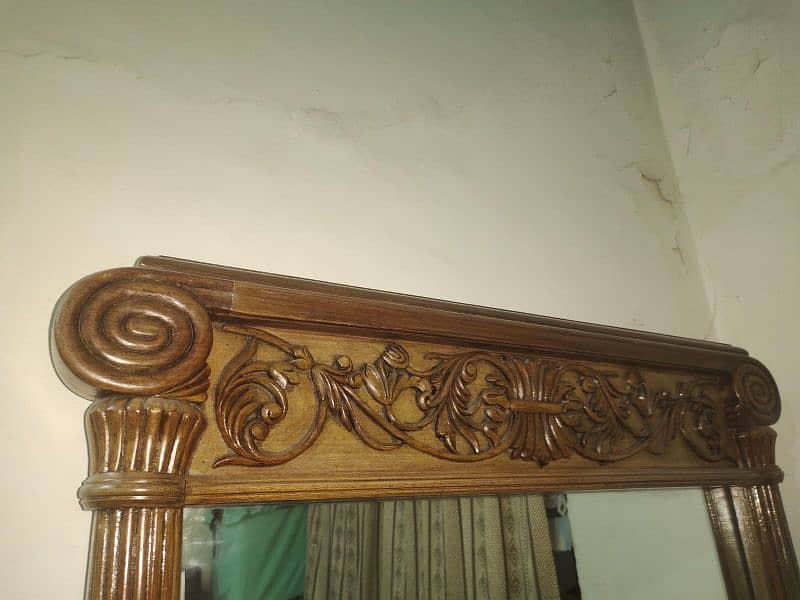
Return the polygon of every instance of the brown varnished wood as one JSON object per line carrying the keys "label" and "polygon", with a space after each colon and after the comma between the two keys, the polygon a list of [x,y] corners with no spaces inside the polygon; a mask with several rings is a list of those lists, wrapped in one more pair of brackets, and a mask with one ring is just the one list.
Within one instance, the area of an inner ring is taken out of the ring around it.
{"label": "brown varnished wood", "polygon": [[89,475],[78,492],[85,509],[150,506],[178,508],[183,506],[184,477],[188,470],[193,451],[205,428],[207,422],[201,411],[195,404],[170,398],[113,396],[95,401],[86,411],[85,420],[89,450]]}
{"label": "brown varnished wood", "polygon": [[142,257],[137,264],[165,271],[164,277],[196,277],[194,289],[203,291],[206,285],[225,283],[230,291],[224,301],[206,306],[224,320],[238,319],[277,325],[381,337],[386,335],[430,341],[446,340],[503,349],[514,348],[521,351],[542,350],[585,357],[615,358],[634,362],[689,367],[696,369],[724,369],[736,364],[745,351],[728,345],[501,310],[320,282],[159,257]]}
{"label": "brown varnished wood", "polygon": [[93,512],[92,528],[85,597],[92,600],[113,599],[172,600],[178,597],[180,588],[182,509],[153,507],[138,508],[98,509]]}
{"label": "brown varnished wood", "polygon": [[627,336],[633,339],[678,344],[684,347],[694,347],[745,354],[745,350],[728,345],[711,341],[697,340],[667,335],[620,328],[479,306],[337,284],[301,278],[214,265],[181,259],[156,256],[144,256],[136,261],[137,266],[177,273],[226,281],[242,289],[245,284],[270,288],[272,295],[282,291],[291,294],[302,292],[324,295],[340,305],[352,304],[356,300],[364,303],[360,308],[369,302],[376,303],[399,304],[406,307],[428,308],[454,314],[486,317],[558,328],[562,330],[568,329],[591,333]]}
{"label": "brown varnished wood", "polygon": [[471,476],[439,476],[434,472],[426,472],[417,476],[392,476],[390,480],[374,472],[371,478],[361,476],[357,479],[347,480],[322,474],[318,478],[282,477],[277,481],[264,477],[242,475],[198,474],[187,478],[185,501],[187,505],[212,505],[253,504],[265,502],[394,498],[406,497],[528,493],[548,493],[558,491],[577,491],[643,489],[682,487],[724,486],[731,481],[741,482],[743,487],[777,479],[775,472],[742,471],[734,469],[641,468],[609,469],[582,469],[578,468],[558,469],[548,467],[539,474],[494,474],[487,470]]}
{"label": "brown varnished wood", "polygon": [[205,428],[205,418],[196,404],[181,400],[158,397],[130,397],[116,395],[94,401],[86,412],[85,422],[89,447],[89,476],[78,491],[83,508],[94,511],[86,589],[87,599],[127,598],[168,600],[175,598],[179,592],[180,550],[185,479],[194,448]]}
{"label": "brown varnished wood", "polygon": [[707,506],[714,533],[715,541],[723,575],[729,597],[733,600],[751,600],[755,597],[750,574],[746,561],[745,545],[737,518],[730,487],[722,487],[706,488],[704,492]]}
{"label": "brown varnished wood", "polygon": [[157,271],[123,268],[96,273],[77,282],[63,295],[55,309],[51,330],[51,354],[57,372],[67,387],[87,398],[92,399],[111,393],[134,395],[160,394],[183,398],[202,400],[209,383],[207,359],[213,341],[208,304],[220,308],[229,305],[231,286],[225,282],[175,274],[166,275]]}
{"label": "brown varnished wood", "polygon": [[777,485],[756,484],[752,486],[729,486],[706,489],[706,498],[722,569],[729,597],[739,599],[777,598],[795,599],[800,597],[800,579],[795,552],[790,538],[785,514]]}
{"label": "brown varnished wood", "polygon": [[[705,494],[723,572],[729,595],[733,598],[770,598],[793,599],[800,598],[800,571],[791,539],[778,485],[763,482],[751,486],[733,485],[706,489]],[[737,433],[736,442],[740,449],[740,464],[750,467],[760,464],[774,464],[775,432],[770,427],[757,427]]]}
{"label": "brown varnished wood", "polygon": [[[221,434],[233,453],[217,458],[213,467],[231,464],[254,466],[284,464],[312,447],[329,415],[373,450],[391,450],[406,446],[433,457],[458,462],[476,462],[507,453],[511,459],[533,460],[542,465],[577,454],[599,462],[617,462],[642,451],[663,454],[669,439],[680,435],[700,458],[712,462],[723,459],[723,413],[715,415],[713,407],[729,392],[719,378],[711,376],[676,377],[672,389],[652,389],[658,384],[638,369],[595,365],[553,358],[500,353],[479,350],[424,354],[425,366],[413,366],[409,352],[402,344],[390,343],[371,361],[359,366],[348,354],[337,355],[329,366],[317,360],[308,346],[294,344],[264,329],[231,325],[223,329],[243,338],[242,349],[224,366],[215,392],[215,415]],[[295,444],[279,452],[263,450],[262,443],[288,412],[291,389],[301,386],[304,378],[311,384],[316,406],[311,424]],[[419,411],[413,418],[405,418],[396,411],[406,395]],[[271,362],[257,356],[260,347],[278,351],[280,358]],[[240,415],[260,405],[270,412],[259,411],[253,421],[241,422]],[[430,444],[423,439],[424,433],[434,433],[441,443]]]}
{"label": "brown varnished wood", "polygon": [[772,426],[780,415],[779,391],[766,368],[737,347],[387,293],[172,259],[144,257],[135,266],[91,275],[69,288],[56,307],[50,332],[54,368],[68,387],[92,401],[85,418],[90,458],[89,476],[80,489],[81,505],[95,512],[87,586],[88,598],[175,598],[180,556],[181,509],[184,505],[400,496],[684,486],[704,487],[730,597],[791,598],[798,590],[797,566],[777,488],[783,474],[774,463]]}

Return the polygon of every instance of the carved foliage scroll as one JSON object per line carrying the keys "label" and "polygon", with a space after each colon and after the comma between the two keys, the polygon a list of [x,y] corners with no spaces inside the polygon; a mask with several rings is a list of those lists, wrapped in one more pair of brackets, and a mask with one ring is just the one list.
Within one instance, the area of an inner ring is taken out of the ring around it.
{"label": "carved foliage scroll", "polygon": [[[312,446],[329,417],[375,450],[391,450],[405,445],[438,458],[463,462],[483,460],[506,452],[513,459],[533,460],[542,465],[577,454],[597,462],[620,461],[639,452],[662,453],[671,441],[680,437],[700,457],[712,462],[724,457],[721,407],[724,388],[716,377],[685,379],[668,390],[653,389],[636,368],[609,367],[605,370],[577,361],[480,351],[424,355],[424,365],[413,365],[408,351],[399,344],[389,344],[374,361],[356,366],[348,356],[339,356],[330,364],[317,363],[307,346],[295,345],[260,329],[230,325],[223,328],[243,337],[242,350],[226,365],[216,388],[215,414],[223,439],[233,453],[219,458],[214,465],[277,465],[291,460]],[[266,449],[265,441],[290,410],[292,389],[311,384],[316,402],[312,421],[294,444],[277,451]],[[281,359],[268,361],[257,358],[260,345],[279,351]]]}

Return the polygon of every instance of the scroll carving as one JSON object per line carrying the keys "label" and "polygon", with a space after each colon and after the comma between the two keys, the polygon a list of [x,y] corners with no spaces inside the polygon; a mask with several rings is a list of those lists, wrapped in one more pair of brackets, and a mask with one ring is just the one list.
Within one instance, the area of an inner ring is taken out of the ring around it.
{"label": "scroll carving", "polygon": [[[405,445],[438,458],[461,462],[480,461],[506,452],[511,458],[533,460],[542,465],[576,454],[598,462],[616,462],[642,451],[661,454],[671,440],[680,437],[703,459],[715,462],[724,456],[722,426],[715,407],[722,407],[723,387],[717,377],[697,378],[678,382],[673,390],[652,390],[636,368],[611,367],[604,371],[582,362],[481,351],[425,355],[426,366],[414,367],[407,349],[398,344],[389,344],[375,361],[356,366],[349,357],[339,356],[330,365],[318,363],[307,347],[293,344],[260,329],[230,325],[223,328],[244,337],[242,349],[224,368],[215,391],[215,414],[222,437],[233,453],[219,458],[214,465],[277,465],[295,458],[313,445],[329,416],[374,450],[391,450]],[[289,394],[294,387],[311,384],[317,404],[311,423],[295,444],[278,452],[266,449],[264,441],[290,410]],[[283,358],[272,361],[259,360],[256,352],[262,344],[279,351]]]}
{"label": "scroll carving", "polygon": [[160,272],[133,268],[106,271],[85,278],[68,289],[55,308],[51,331],[51,352],[56,369],[63,382],[75,392],[92,400],[85,421],[89,450],[90,474],[79,490],[82,507],[94,511],[86,591],[86,599],[127,598],[171,600],[179,594],[180,540],[186,476],[191,458],[206,424],[204,415],[196,403],[205,400],[210,371],[207,362],[213,339],[211,320],[205,307],[194,295]]}
{"label": "scroll carving", "polygon": [[81,280],[65,293],[55,311],[52,332],[56,367],[66,384],[79,394],[92,398],[109,393],[120,393],[128,395],[155,395],[193,400],[202,400],[209,385],[207,359],[212,343],[211,322],[206,310],[192,294],[171,282],[159,280],[157,274],[136,269],[119,269],[99,273]]}
{"label": "scroll carving", "polygon": [[769,426],[777,422],[781,411],[779,392],[773,378],[767,369],[758,361],[749,358],[736,367],[733,374],[733,387],[735,394],[735,400],[728,409],[728,416],[732,453],[738,464],[745,468],[768,467],[780,472],[775,465],[775,455],[774,451],[775,433]]}
{"label": "scroll carving", "polygon": [[765,426],[775,424],[780,417],[781,407],[777,386],[771,374],[761,363],[753,359],[749,359],[737,367],[733,375],[734,389],[737,398],[737,402],[734,407],[734,419],[744,426],[757,425]]}

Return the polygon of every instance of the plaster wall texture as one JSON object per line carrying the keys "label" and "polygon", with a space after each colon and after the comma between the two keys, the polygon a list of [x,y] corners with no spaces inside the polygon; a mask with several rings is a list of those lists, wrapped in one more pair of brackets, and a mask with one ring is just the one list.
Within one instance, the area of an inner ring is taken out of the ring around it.
{"label": "plaster wall texture", "polygon": [[636,0],[635,6],[651,70],[665,132],[713,316],[707,337],[745,347],[771,369],[781,393],[783,413],[778,425],[777,462],[787,474],[781,488],[796,549],[800,543],[800,389],[797,373],[797,341],[800,337],[800,320],[797,315],[800,281],[800,3],[790,0],[728,2],[720,0],[698,3],[681,0],[667,4],[646,0]]}
{"label": "plaster wall texture", "polygon": [[[8,598],[79,597],[82,589],[90,517],[79,510],[74,493],[87,468],[82,423],[83,402],[59,384],[48,361],[46,327],[53,304],[68,285],[89,272],[129,264],[140,254],[162,254],[440,298],[695,337],[707,336],[713,320],[685,212],[673,174],[674,136],[656,101],[637,15],[629,2],[536,3],[388,2],[142,2],[130,4],[73,0],[61,3],[7,1],[0,4],[0,74],[5,86],[0,98],[0,289],[0,336],[12,341],[0,358],[3,415],[0,432],[10,480],[1,504],[6,520],[0,568]],[[654,491],[647,501],[664,519],[685,514],[685,507]],[[584,544],[585,561],[609,557],[608,547]],[[681,559],[680,547],[662,544],[667,562]],[[685,532],[700,548],[708,534]],[[631,530],[628,542],[650,543]]]}

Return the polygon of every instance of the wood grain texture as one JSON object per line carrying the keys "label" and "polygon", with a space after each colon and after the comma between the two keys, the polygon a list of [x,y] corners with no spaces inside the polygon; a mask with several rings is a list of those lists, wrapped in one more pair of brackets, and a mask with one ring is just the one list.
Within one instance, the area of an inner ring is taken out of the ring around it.
{"label": "wood grain texture", "polygon": [[[389,451],[406,445],[431,456],[458,462],[484,461],[505,452],[510,458],[537,461],[541,466],[576,454],[598,462],[618,462],[643,451],[660,455],[677,436],[699,457],[714,463],[723,457],[723,399],[727,393],[720,378],[712,376],[676,377],[671,389],[654,389],[636,367],[597,367],[592,364],[541,357],[478,351],[425,354],[426,366],[413,367],[408,349],[397,343],[388,344],[374,361],[357,366],[349,356],[338,355],[330,365],[318,363],[308,346],[295,345],[265,330],[231,325],[224,329],[244,337],[242,348],[225,367],[216,386],[215,413],[220,431],[232,454],[218,458],[213,465],[276,465],[292,460],[308,449],[320,435],[328,415],[374,450]],[[263,443],[289,410],[289,391],[300,384],[301,377],[311,383],[316,401],[312,423],[294,445],[278,452],[264,450]],[[280,359],[268,362],[255,358],[259,344],[279,350]],[[416,409],[410,418],[399,415],[404,399]],[[433,433],[440,443],[428,444],[420,433]],[[368,430],[367,422],[378,431]]]}
{"label": "wood grain texture", "polygon": [[179,591],[180,545],[186,476],[193,451],[205,427],[205,418],[195,403],[170,398],[118,396],[96,400],[87,410],[85,419],[89,453],[89,476],[78,491],[82,507],[94,511],[86,594],[89,599],[175,599]]}
{"label": "wood grain texture", "polygon": [[[769,598],[792,599],[800,598],[800,571],[777,484],[761,484],[749,486],[728,486],[706,490],[706,499],[729,595],[734,598]],[[759,426],[737,435],[741,463],[749,467],[774,463],[775,431],[768,427]]]}
{"label": "wood grain texture", "polygon": [[778,486],[761,484],[752,486],[729,486],[706,489],[706,498],[728,596],[737,600],[765,598],[794,599],[800,598],[800,575],[798,571],[797,560],[791,540]]}
{"label": "wood grain texture", "polygon": [[254,504],[267,502],[424,497],[462,495],[565,492],[574,491],[643,489],[721,486],[734,482],[746,486],[757,485],[767,481],[780,481],[782,472],[769,469],[760,470],[677,468],[632,468],[616,469],[568,468],[515,473],[484,471],[472,475],[460,474],[456,476],[436,472],[410,473],[406,467],[403,474],[374,471],[371,477],[348,478],[320,473],[315,477],[283,477],[273,478],[255,473],[196,474],[186,479],[185,505],[213,505]]}
{"label": "wood grain texture", "polygon": [[78,491],[82,506],[86,509],[144,506],[183,507],[185,478],[193,452],[206,425],[205,418],[200,410],[194,403],[159,397],[113,397],[95,401],[86,411],[85,421],[89,452],[89,476]]}
{"label": "wood grain texture", "polygon": [[[613,358],[637,363],[689,368],[730,370],[747,354],[744,350],[729,345],[489,308],[256,272],[163,257],[142,257],[136,263],[145,269],[160,272],[162,277],[186,283],[194,293],[208,299],[206,306],[211,314],[223,321],[242,319],[249,322],[380,338],[387,337],[428,341],[447,341],[495,349],[523,351],[543,351],[607,360]],[[224,288],[225,293],[208,294]]]}
{"label": "wood grain texture", "polygon": [[204,401],[210,381],[208,359],[213,339],[210,317],[203,303],[187,287],[192,278],[164,278],[158,273],[136,269],[115,269],[84,278],[67,290],[55,309],[51,331],[51,353],[58,374],[68,387],[93,401],[86,413],[85,422],[89,453],[89,476],[78,491],[83,508],[94,511],[85,596],[92,599],[175,599],[179,591],[180,545],[186,476],[194,450],[207,423],[197,403]]}
{"label": "wood grain texture", "polygon": [[181,588],[179,580],[181,560],[180,548],[182,527],[182,510],[173,508],[121,508],[96,510],[93,515],[85,598],[89,600],[177,600]]}
{"label": "wood grain texture", "polygon": [[54,365],[63,382],[77,393],[91,399],[110,393],[136,395],[158,395],[202,401],[209,384],[207,359],[212,343],[211,321],[205,307],[195,296],[170,278],[159,277],[160,273],[134,269],[116,269],[99,273],[82,279],[65,292],[55,309],[51,330],[51,353]]}
{"label": "wood grain texture", "polygon": [[754,592],[750,572],[746,561],[745,544],[739,525],[729,487],[705,488],[704,493],[713,531],[720,564],[728,596],[733,600],[754,600]]}
{"label": "wood grain texture", "polygon": [[774,462],[774,424],[780,416],[780,397],[769,370],[738,347],[336,285],[172,259],[145,257],[133,268],[100,272],[74,284],[56,306],[51,329],[51,352],[56,371],[68,387],[92,401],[86,420],[91,472],[79,491],[83,507],[95,511],[86,595],[91,598],[175,598],[180,556],[181,509],[183,505],[590,489],[684,486],[704,486],[729,593],[734,598],[797,598],[797,565],[777,487],[783,475]]}

